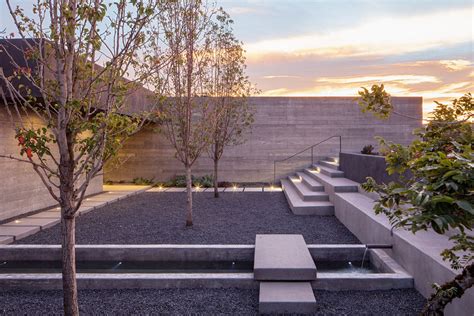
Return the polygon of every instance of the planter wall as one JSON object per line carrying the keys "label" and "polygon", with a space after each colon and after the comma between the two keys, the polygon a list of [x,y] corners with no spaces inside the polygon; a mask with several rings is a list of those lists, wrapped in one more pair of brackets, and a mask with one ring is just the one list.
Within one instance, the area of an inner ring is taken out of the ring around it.
{"label": "planter wall", "polygon": [[366,177],[371,177],[375,179],[377,183],[388,183],[391,181],[395,181],[400,177],[397,175],[389,175],[386,171],[386,165],[385,158],[382,156],[361,154],[357,153],[340,153],[340,162],[339,160],[340,170],[344,172],[344,176],[347,178],[357,182],[362,183],[366,181]]}

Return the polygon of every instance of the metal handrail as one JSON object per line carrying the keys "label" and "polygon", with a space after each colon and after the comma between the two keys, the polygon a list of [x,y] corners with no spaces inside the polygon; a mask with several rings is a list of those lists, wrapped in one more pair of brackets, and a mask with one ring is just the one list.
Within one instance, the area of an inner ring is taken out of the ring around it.
{"label": "metal handrail", "polygon": [[323,140],[304,149],[286,158],[282,159],[274,160],[274,175],[273,184],[277,183],[276,182],[276,164],[282,162],[286,161],[310,149],[311,149],[311,163],[313,166],[314,162],[314,147],[315,147],[331,139],[335,138],[339,138],[339,153],[341,153],[342,149],[342,136],[340,135],[333,135]]}

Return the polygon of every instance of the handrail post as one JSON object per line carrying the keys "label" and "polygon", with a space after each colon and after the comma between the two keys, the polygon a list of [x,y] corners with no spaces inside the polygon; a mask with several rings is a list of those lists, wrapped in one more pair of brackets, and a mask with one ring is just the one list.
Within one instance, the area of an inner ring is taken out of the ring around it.
{"label": "handrail post", "polygon": [[342,151],[342,137],[343,136],[339,135],[339,145],[340,149],[339,147],[339,153],[343,152]]}
{"label": "handrail post", "polygon": [[311,165],[312,167],[314,163],[314,159],[313,152],[314,146],[312,146],[311,149]]}

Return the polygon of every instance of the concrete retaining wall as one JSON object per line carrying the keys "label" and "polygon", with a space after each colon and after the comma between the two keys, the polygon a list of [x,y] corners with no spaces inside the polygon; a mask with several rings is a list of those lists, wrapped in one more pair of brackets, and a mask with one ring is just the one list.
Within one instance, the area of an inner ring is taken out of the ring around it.
{"label": "concrete retaining wall", "polygon": [[[0,221],[54,205],[58,203],[51,198],[50,194],[44,186],[39,177],[29,164],[16,161],[5,158],[0,158]],[[3,105],[0,102],[0,154],[19,156],[20,149],[17,141],[14,136],[15,132],[12,126],[11,121]],[[94,194],[102,191],[102,176],[99,176],[91,181],[87,194]],[[31,113],[29,120],[32,125],[36,127],[42,126],[40,120]]]}
{"label": "concrete retaining wall", "polygon": [[[396,115],[385,121],[378,120],[371,115],[362,113],[354,97],[253,97],[249,100],[256,112],[252,133],[245,144],[227,148],[220,164],[220,180],[234,182],[269,182],[273,180],[273,160],[285,158],[328,137],[335,135],[342,135],[342,150],[356,152],[361,150],[364,145],[376,143],[374,136],[381,136],[389,140],[408,145],[413,138],[412,130],[421,126],[422,108],[422,97],[393,97],[393,103],[399,113],[414,117],[419,117],[420,120],[407,119]],[[114,181],[130,181],[137,177],[159,180],[166,180],[178,174],[185,174],[181,164],[175,157],[175,150],[164,136],[149,128],[134,136],[126,142],[119,154],[120,160],[125,162],[117,168],[110,164],[106,170],[104,179]],[[277,173],[280,177],[310,164],[311,160],[309,150],[303,154],[277,166]],[[339,151],[339,140],[335,138],[315,148],[314,154],[318,156],[337,155]],[[194,164],[193,173],[199,175],[212,173],[212,161],[205,155]]]}
{"label": "concrete retaining wall", "polygon": [[[369,155],[357,153],[346,153],[348,152],[339,154],[339,160],[340,170],[344,172],[344,177],[360,183],[366,182],[366,177],[371,177],[375,179],[377,183],[384,183],[388,184],[390,182],[399,180],[398,174],[389,175],[386,170],[387,164],[386,166],[385,157],[376,155]],[[408,178],[411,174],[407,171],[404,176]]]}
{"label": "concrete retaining wall", "polygon": [[[454,278],[457,272],[451,269],[449,263],[442,260],[440,254],[443,250],[452,246],[448,236],[440,235],[430,231],[421,231],[414,234],[404,230],[391,231],[391,226],[387,218],[382,215],[375,215],[373,209],[374,201],[363,194],[357,193],[335,193],[333,199],[336,217],[363,243],[392,244],[392,250],[386,250],[396,261],[414,277],[415,287],[423,296],[429,297],[433,291],[432,284],[435,282],[441,284]],[[471,315],[474,310],[474,288],[470,288],[461,299],[456,299],[446,307],[446,315]]]}

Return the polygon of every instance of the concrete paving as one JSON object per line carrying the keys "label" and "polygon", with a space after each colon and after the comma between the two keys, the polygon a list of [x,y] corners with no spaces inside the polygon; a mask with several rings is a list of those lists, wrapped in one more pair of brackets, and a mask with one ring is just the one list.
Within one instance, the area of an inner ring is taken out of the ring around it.
{"label": "concrete paving", "polygon": [[182,188],[175,187],[171,188],[170,188],[165,191],[167,192],[185,192],[186,190],[186,188]]}
{"label": "concrete paving", "polygon": [[12,226],[0,225],[0,237],[4,237],[6,236],[13,237],[15,241],[16,240],[29,236],[35,233],[40,231],[40,227],[38,226],[18,226],[16,227]]}
{"label": "concrete paving", "polygon": [[260,282],[259,305],[259,313],[264,314],[305,314],[314,313],[316,310],[316,300],[310,282]]}
{"label": "concrete paving", "polygon": [[14,237],[12,236],[0,236],[0,244],[8,244],[13,242],[14,241]]}
{"label": "concrete paving", "polygon": [[265,192],[282,192],[282,188],[280,187],[264,187],[263,190]]}
{"label": "concrete paving", "polygon": [[15,227],[26,227],[37,226],[41,228],[41,229],[45,229],[53,226],[59,223],[60,222],[60,218],[31,218],[25,217],[27,218],[23,218],[10,222],[6,223],[2,226]]}
{"label": "concrete paving", "polygon": [[245,187],[244,192],[263,192],[263,187]]}
{"label": "concrete paving", "polygon": [[[22,239],[39,231],[53,226],[60,223],[61,209],[56,206],[45,211],[26,217],[12,221],[0,226],[0,244],[5,243],[9,243],[15,240]],[[108,203],[145,191],[151,187],[149,186],[121,185],[104,185],[103,187],[106,192],[85,199],[78,211],[78,214],[81,215],[91,211]]]}
{"label": "concrete paving", "polygon": [[56,211],[46,211],[44,212],[38,213],[30,216],[26,218],[59,218],[61,217],[61,213]]}
{"label": "concrete paving", "polygon": [[254,275],[256,280],[295,281],[304,281],[315,280],[317,271],[315,265],[304,239],[302,235],[280,234],[269,234],[267,235],[256,235],[254,266]]}
{"label": "concrete paving", "polygon": [[238,187],[228,187],[227,189],[226,187],[224,192],[244,192],[244,188]]}

